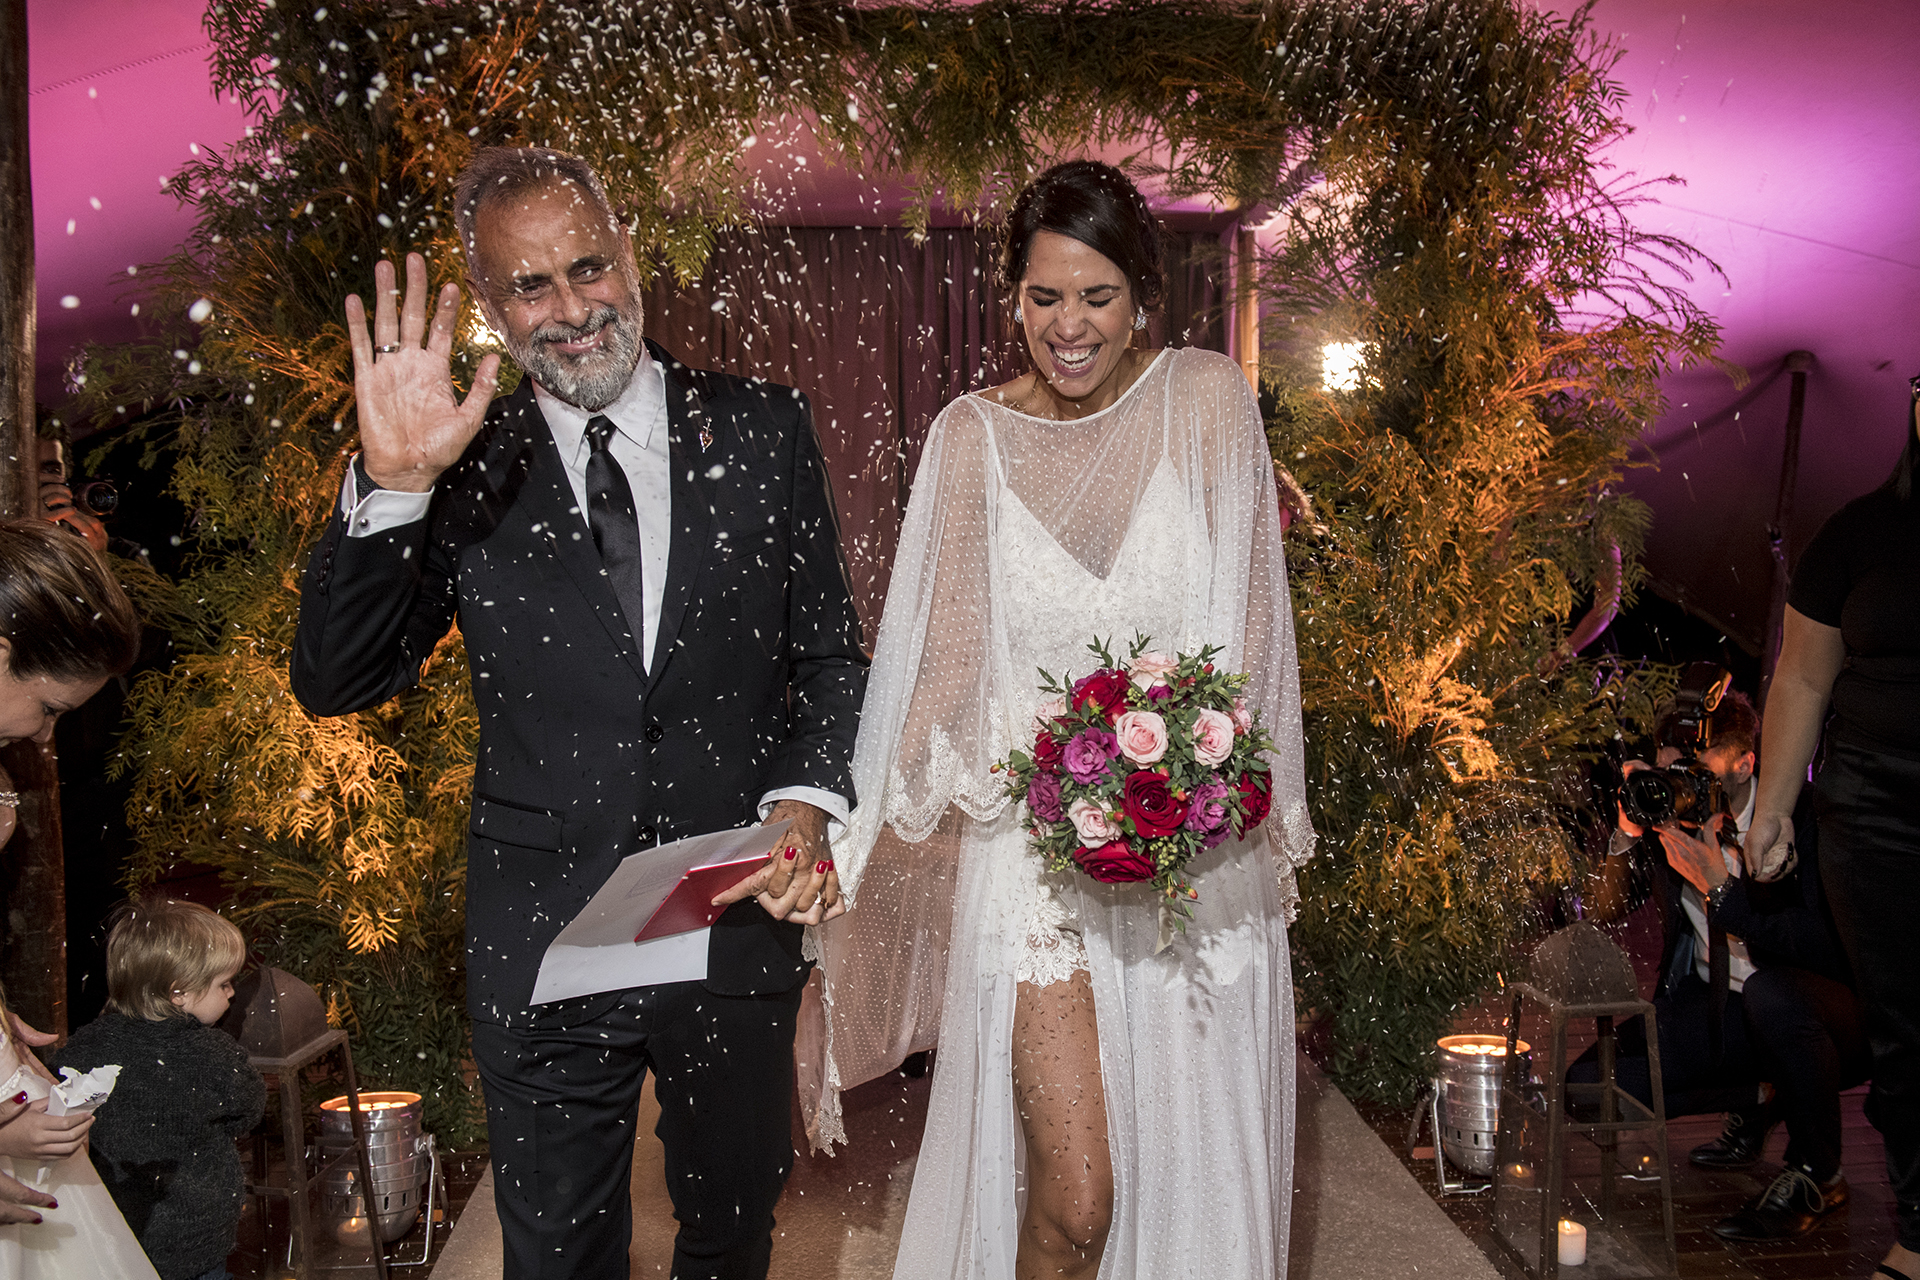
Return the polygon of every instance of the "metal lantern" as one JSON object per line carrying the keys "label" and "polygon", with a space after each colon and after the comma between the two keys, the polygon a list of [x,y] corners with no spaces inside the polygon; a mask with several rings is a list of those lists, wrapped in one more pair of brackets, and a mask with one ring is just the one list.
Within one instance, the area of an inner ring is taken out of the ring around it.
{"label": "metal lantern", "polygon": [[[1581,921],[1551,936],[1534,952],[1530,981],[1515,983],[1507,1040],[1514,1049],[1528,1005],[1548,1016],[1549,1037],[1536,1087],[1511,1051],[1505,1059],[1496,1150],[1493,1226],[1496,1238],[1532,1280],[1557,1280],[1563,1265],[1578,1265],[1582,1277],[1672,1277],[1678,1275],[1658,1041],[1652,1030],[1653,1006],[1639,998],[1636,979],[1626,957],[1591,925]],[[1616,1019],[1645,1016],[1653,1105],[1650,1109],[1619,1086],[1615,1076]],[[1601,1079],[1593,1085],[1567,1082],[1568,1022],[1589,1017],[1595,1025]],[[1622,1158],[1621,1137],[1643,1131],[1654,1145],[1652,1162]],[[1647,1186],[1658,1181],[1657,1218]]]}

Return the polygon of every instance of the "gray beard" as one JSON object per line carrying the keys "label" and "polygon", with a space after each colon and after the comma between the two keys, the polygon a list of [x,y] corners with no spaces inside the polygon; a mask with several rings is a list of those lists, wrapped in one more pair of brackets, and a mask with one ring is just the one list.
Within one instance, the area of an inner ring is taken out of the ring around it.
{"label": "gray beard", "polygon": [[[523,345],[509,338],[504,342],[513,358],[539,385],[558,398],[592,414],[615,402],[629,384],[641,352],[640,323],[605,305],[578,327],[552,323],[534,331]],[[548,350],[551,343],[576,341],[608,328],[608,336],[600,350],[585,357],[561,357]]]}

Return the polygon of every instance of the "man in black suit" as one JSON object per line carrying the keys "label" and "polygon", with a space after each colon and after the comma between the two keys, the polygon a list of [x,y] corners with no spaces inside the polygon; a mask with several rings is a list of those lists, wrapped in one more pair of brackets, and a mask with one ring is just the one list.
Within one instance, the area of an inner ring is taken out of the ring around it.
{"label": "man in black suit", "polygon": [[[318,715],[364,710],[409,687],[456,617],[466,643],[480,724],[467,869],[468,989],[509,1277],[626,1277],[631,1230],[629,1171],[641,1082],[652,1069],[676,1219],[675,1277],[765,1277],[775,1203],[791,1165],[789,1106],[793,1033],[803,983],[802,928],[844,910],[825,842],[854,800],[848,764],[867,667],[807,401],[791,388],[686,368],[642,337],[635,257],[594,173],[579,159],[535,148],[480,150],[456,189],[456,214],[478,303],[528,377],[489,410],[500,361],[486,358],[465,401],[456,398],[448,365],[461,292],[446,285],[428,322],[425,262],[410,254],[406,297],[396,313],[394,267],[380,262],[372,337],[359,298],[347,299],[362,449],[305,579],[293,669],[294,691]],[[529,1006],[544,949],[628,853],[749,821],[790,819],[787,848],[721,898],[704,979]]]}

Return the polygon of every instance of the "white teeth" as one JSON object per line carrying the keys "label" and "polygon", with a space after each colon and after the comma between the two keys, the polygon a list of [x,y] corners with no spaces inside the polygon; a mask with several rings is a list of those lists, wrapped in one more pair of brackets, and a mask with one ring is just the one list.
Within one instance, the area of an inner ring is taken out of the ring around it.
{"label": "white teeth", "polygon": [[1070,354],[1056,348],[1054,354],[1059,361],[1070,368],[1079,368],[1091,362],[1096,353],[1097,349],[1090,349]]}

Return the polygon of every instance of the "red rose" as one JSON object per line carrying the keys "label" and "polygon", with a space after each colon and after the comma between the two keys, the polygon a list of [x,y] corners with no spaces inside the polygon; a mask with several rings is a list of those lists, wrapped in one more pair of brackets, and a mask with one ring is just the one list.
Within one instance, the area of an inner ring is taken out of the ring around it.
{"label": "red rose", "polygon": [[1079,846],[1072,853],[1073,858],[1091,878],[1102,883],[1114,884],[1150,880],[1155,873],[1150,861],[1135,851],[1122,839],[1116,839],[1096,849]]}
{"label": "red rose", "polygon": [[1091,711],[1102,716],[1110,722],[1126,709],[1128,692],[1132,686],[1131,679],[1125,672],[1103,668],[1073,684],[1071,699],[1074,710]]}
{"label": "red rose", "polygon": [[1147,838],[1169,835],[1180,829],[1187,815],[1188,804],[1172,795],[1166,776],[1150,770],[1140,770],[1129,775],[1123,784],[1121,808],[1126,817],[1131,819],[1138,834]]}
{"label": "red rose", "polygon": [[1241,836],[1264,820],[1270,811],[1271,801],[1271,777],[1268,772],[1242,772],[1235,788],[1245,810],[1236,823],[1236,830]]}
{"label": "red rose", "polygon": [[1061,774],[1061,762],[1064,744],[1052,734],[1052,725],[1037,734],[1032,753],[1036,768],[1043,772],[1056,775]]}

